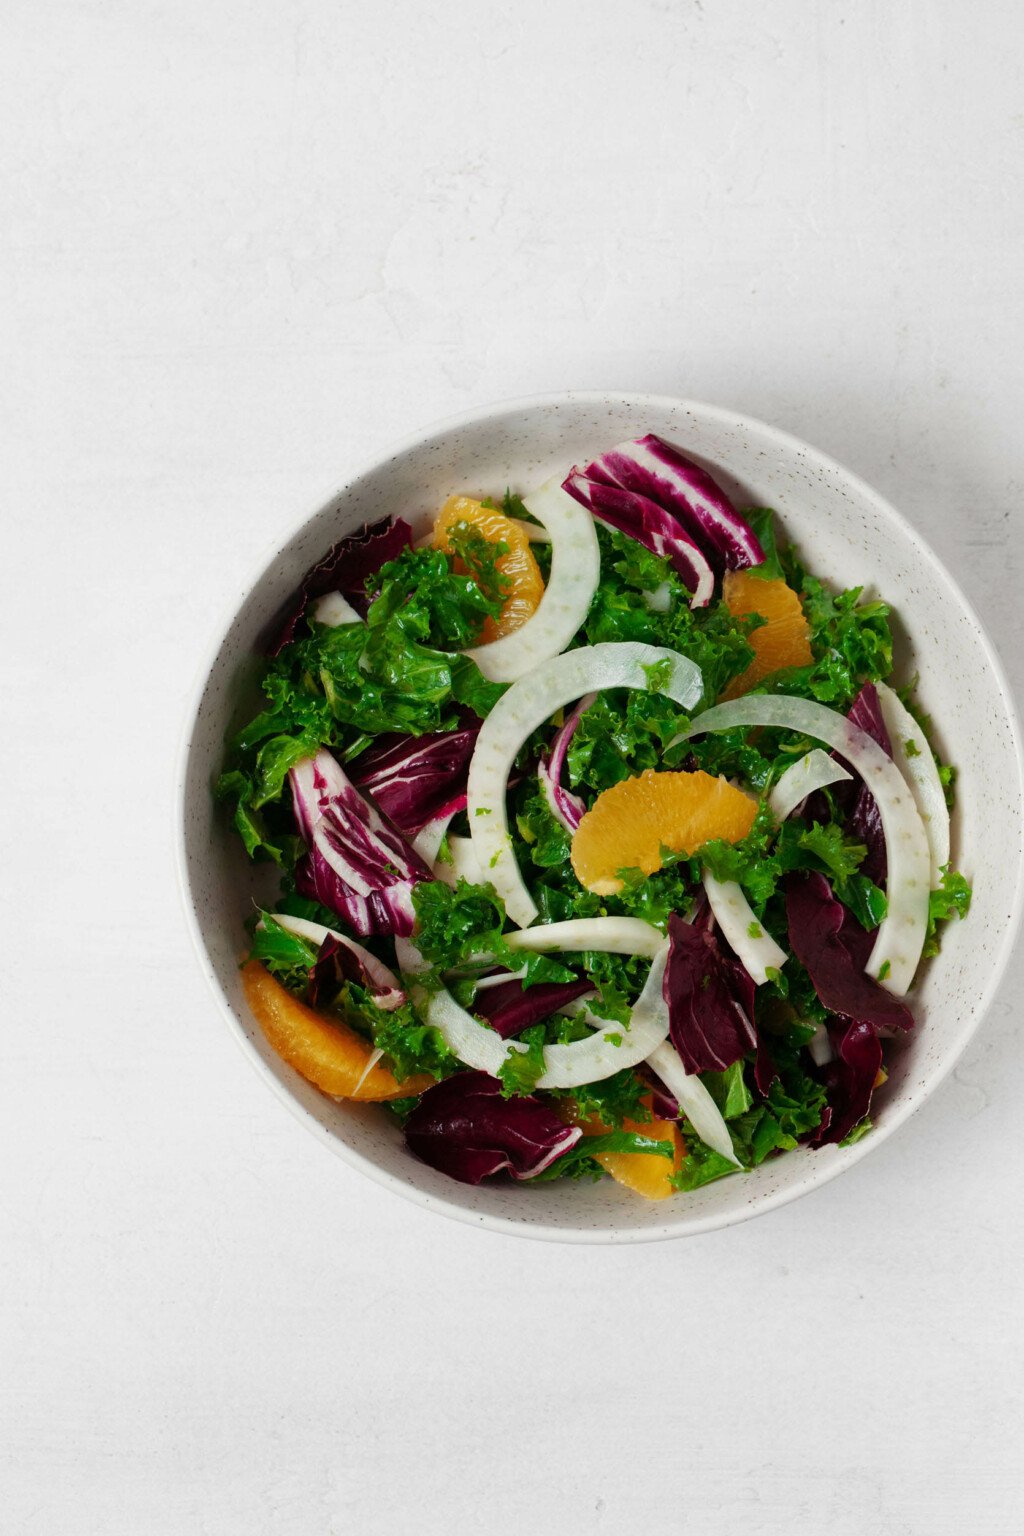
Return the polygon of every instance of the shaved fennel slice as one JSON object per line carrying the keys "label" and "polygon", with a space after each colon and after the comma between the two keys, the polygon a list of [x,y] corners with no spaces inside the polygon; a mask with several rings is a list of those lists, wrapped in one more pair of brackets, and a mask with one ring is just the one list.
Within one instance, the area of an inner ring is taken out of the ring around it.
{"label": "shaved fennel slice", "polygon": [[451,856],[451,870],[455,881],[461,878],[472,884],[484,885],[488,883],[488,877],[480,866],[471,837],[451,836],[448,845]]}
{"label": "shaved fennel slice", "polygon": [[802,801],[812,793],[833,783],[850,780],[852,776],[836,759],[819,748],[815,748],[799,759],[781,775],[768,797],[768,806],[776,820],[780,823],[788,818]]}
{"label": "shaved fennel slice", "polygon": [[534,921],[538,912],[519,871],[509,830],[506,801],[508,777],[518,751],[532,732],[563,706],[589,692],[616,687],[647,689],[651,683],[651,669],[664,666],[669,676],[659,679],[659,690],[688,710],[703,694],[701,671],[691,660],[673,651],[636,642],[608,642],[556,655],[513,686],[500,698],[482,725],[470,764],[467,787],[470,834],[479,865],[504,901],[510,919],[524,928]]}
{"label": "shaved fennel slice", "polygon": [[[373,1069],[385,1054],[382,1048],[376,1048],[370,1053],[363,1071],[352,1091],[351,1097],[356,1098],[359,1090]],[[338,1102],[345,1102],[343,1099]]]}
{"label": "shaved fennel slice", "polygon": [[[594,1034],[567,1045],[548,1044],[544,1051],[545,1070],[535,1086],[540,1089],[567,1089],[602,1080],[623,1069],[638,1065],[668,1036],[668,1009],[661,992],[669,944],[663,938],[643,989],[632,1010],[629,1025],[600,1019],[583,1008],[586,1022],[594,1027]],[[517,1040],[506,1041],[471,1015],[444,989],[428,994],[423,988],[416,988],[416,1001],[425,1008],[428,1022],[440,1032],[450,1050],[466,1065],[496,1077],[512,1052],[525,1053],[527,1047]],[[414,977],[426,968],[423,958],[409,940],[396,939],[396,952],[402,972]]]}
{"label": "shaved fennel slice", "polygon": [[887,852],[887,914],[878,928],[875,942],[865,970],[890,991],[901,996],[909,989],[921,956],[927,926],[931,857],[924,826],[906,781],[891,758],[872,739],[843,716],[818,703],[801,698],[779,695],[749,695],[711,708],[691,723],[681,738],[742,726],[766,726],[792,730],[821,740],[838,752],[862,777],[878,805]]}
{"label": "shaved fennel slice", "polygon": [[833,1054],[827,1028],[824,1024],[819,1022],[815,1027],[815,1033],[806,1045],[812,1059],[816,1065],[821,1066],[827,1065],[833,1059]]}
{"label": "shaved fennel slice", "polygon": [[312,944],[320,945],[330,936],[356,957],[377,989],[374,1001],[377,1006],[390,1012],[405,1002],[405,993],[393,972],[373,954],[357,942],[336,930],[315,922],[283,913],[272,913],[273,919],[279,926]]}
{"label": "shaved fennel slice", "polygon": [[309,616],[316,622],[329,627],[336,627],[353,623],[363,623],[362,618],[340,591],[332,591],[318,598],[312,606]]}
{"label": "shaved fennel slice", "polygon": [[668,583],[664,582],[654,589],[649,591],[644,591],[642,595],[646,605],[651,612],[666,613],[670,610],[672,603],[672,596],[671,589]]}
{"label": "shaved fennel slice", "polygon": [[647,1057],[647,1063],[674,1096],[683,1112],[705,1144],[738,1167],[742,1166],[736,1156],[727,1124],[708,1089],[696,1074],[687,1074],[676,1051],[669,1041],[665,1040]]}
{"label": "shaved fennel slice", "polygon": [[551,533],[547,528],[537,523],[529,522],[519,518],[509,517],[508,521],[512,526],[522,532],[530,542],[543,543],[551,543]]}
{"label": "shaved fennel slice", "polygon": [[883,719],[891,742],[893,759],[909,785],[925,828],[931,856],[931,884],[933,888],[940,886],[944,866],[950,861],[950,820],[944,792],[935,760],[924,733],[894,691],[884,683],[876,683],[876,690]]}
{"label": "shaved fennel slice", "polygon": [[598,584],[600,573],[600,556],[595,526],[590,514],[562,489],[557,476],[523,500],[526,507],[544,525],[551,537],[552,555],[550,576],[536,611],[515,631],[466,652],[490,681],[514,682],[565,650],[585,619]]}
{"label": "shaved fennel slice", "polygon": [[456,812],[451,811],[427,823],[412,841],[411,846],[424,862],[429,865],[437,878],[442,878],[438,869],[438,856],[446,831]]}
{"label": "shaved fennel slice", "polygon": [[752,910],[739,884],[734,881],[720,881],[706,869],[703,875],[703,885],[713,912],[729,945],[756,985],[763,985],[768,979],[768,968],[779,970],[789,957],[767,932]]}
{"label": "shaved fennel slice", "polygon": [[609,916],[596,918],[570,920],[508,933],[504,936],[509,948],[515,951],[540,953],[583,950],[655,957],[665,943],[664,935],[653,925],[641,919],[621,916]]}
{"label": "shaved fennel slice", "polygon": [[528,969],[524,966],[517,971],[500,971],[493,974],[480,977],[475,984],[474,994],[501,985],[505,985],[511,981],[524,979]]}

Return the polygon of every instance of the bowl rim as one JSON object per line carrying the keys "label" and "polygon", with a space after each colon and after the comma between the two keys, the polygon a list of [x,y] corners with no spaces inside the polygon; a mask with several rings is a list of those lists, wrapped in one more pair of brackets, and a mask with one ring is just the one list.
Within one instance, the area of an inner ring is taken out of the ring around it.
{"label": "bowl rim", "polygon": [[186,791],[192,746],[207,683],[240,609],[294,537],[352,484],[387,467],[388,463],[435,438],[506,413],[577,403],[588,405],[627,404],[638,409],[671,409],[764,434],[791,452],[813,459],[875,505],[902,530],[917,554],[944,581],[972,623],[999,692],[1015,755],[1017,800],[1024,820],[1024,740],[1019,713],[1000,655],[974,605],[916,527],[880,493],[835,458],[794,435],[746,413],[686,397],[632,390],[561,390],[489,402],[432,421],[379,449],[372,457],[355,465],[335,492],[295,520],[265,548],[204,647],[186,707],[176,759],[173,803],[175,861],[182,908],[196,958],[234,1039],[251,1065],[298,1120],[344,1161],[382,1187],[423,1208],[470,1226],[533,1240],[576,1244],[653,1242],[695,1236],[733,1226],[782,1207],[833,1181],[900,1130],[951,1073],[986,1017],[1013,952],[1024,911],[1024,856],[1018,861],[1012,907],[973,1016],[944,1054],[880,1127],[837,1156],[809,1160],[804,1176],[792,1185],[765,1194],[738,1211],[710,1213],[683,1226],[668,1222],[637,1228],[606,1225],[573,1228],[525,1221],[486,1212],[475,1212],[420,1189],[345,1143],[310,1113],[256,1051],[235,1014],[212,965],[191,893],[186,842]]}

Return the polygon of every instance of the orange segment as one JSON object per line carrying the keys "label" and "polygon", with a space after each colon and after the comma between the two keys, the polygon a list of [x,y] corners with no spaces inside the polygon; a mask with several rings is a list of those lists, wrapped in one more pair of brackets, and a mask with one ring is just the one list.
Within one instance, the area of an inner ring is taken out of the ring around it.
{"label": "orange segment", "polygon": [[747,639],[756,654],[745,672],[731,682],[721,695],[725,700],[737,697],[757,685],[760,681],[781,669],[809,665],[813,660],[809,639],[809,629],[798,595],[781,579],[761,579],[748,570],[726,571],[723,582],[723,600],[730,613],[740,618],[756,614],[766,619],[766,624],[753,631]]}
{"label": "orange segment", "polygon": [[[508,584],[506,601],[496,621],[488,618],[481,633],[480,643],[489,643],[520,628],[536,611],[544,591],[543,579],[525,532],[501,513],[465,496],[452,496],[447,500],[436,521],[433,541],[436,548],[450,553],[449,531],[458,523],[468,523],[477,529],[488,542],[508,545],[508,552],[496,560],[496,567]],[[460,561],[456,568],[465,569]]]}
{"label": "orange segment", "polygon": [[322,1091],[334,1097],[364,1100],[383,1100],[420,1093],[434,1081],[424,1074],[399,1082],[391,1072],[377,1063],[360,1083],[373,1050],[370,1044],[342,1021],[319,1014],[288,992],[258,961],[250,961],[243,967],[242,975],[247,1001],[271,1046],[292,1067]]}
{"label": "orange segment", "polygon": [[[653,1200],[666,1198],[675,1192],[670,1181],[671,1174],[678,1172],[686,1155],[686,1150],[677,1123],[656,1118],[642,1123],[624,1118],[622,1129],[659,1141],[669,1141],[673,1148],[672,1160],[650,1153],[597,1153],[594,1158],[613,1179],[645,1198]],[[610,1128],[597,1120],[591,1119],[583,1123],[584,1136],[605,1134]],[[643,1102],[651,1109],[651,1101],[648,1096]]]}
{"label": "orange segment", "polygon": [[602,792],[581,821],[571,844],[571,863],[582,885],[600,895],[614,894],[622,889],[621,870],[638,868],[646,875],[661,869],[663,848],[688,856],[713,838],[736,843],[751,831],[758,803],[723,779],[700,770],[693,772],[661,772],[649,769]]}

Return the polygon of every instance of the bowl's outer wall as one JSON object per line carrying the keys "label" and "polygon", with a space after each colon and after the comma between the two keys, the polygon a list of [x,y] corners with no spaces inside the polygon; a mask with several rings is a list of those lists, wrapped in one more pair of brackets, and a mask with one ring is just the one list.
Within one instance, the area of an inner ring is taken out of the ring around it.
{"label": "bowl's outer wall", "polygon": [[[953,1065],[984,1013],[1010,949],[1019,910],[1022,851],[1021,757],[1012,704],[987,640],[967,603],[932,553],[886,503],[841,467],[774,429],[715,408],[657,397],[570,395],[494,407],[432,430],[381,460],[300,527],[249,586],[213,660],[187,740],[182,772],[182,874],[199,953],[245,1049],[309,1127],[370,1176],[452,1216],[530,1235],[576,1240],[633,1240],[683,1234],[726,1224],[796,1196],[858,1160],[910,1114]],[[236,966],[246,943],[242,926],[258,878],[215,814],[209,787],[219,768],[225,735],[251,685],[256,638],[304,572],[339,536],[383,515],[425,516],[454,491],[495,495],[508,485],[522,491],[616,443],[646,431],[660,433],[709,465],[745,506],[772,506],[814,571],[839,586],[859,585],[890,600],[899,615],[901,678],[920,672],[920,702],[934,717],[939,747],[958,767],[954,856],[975,885],[970,922],[952,926],[913,999],[918,1027],[878,1101],[875,1132],[851,1149],[802,1150],[669,1203],[644,1203],[611,1182],[529,1187],[461,1186],[412,1159],[388,1118],[377,1109],[334,1105],[287,1068],[268,1047],[243,1003]]]}

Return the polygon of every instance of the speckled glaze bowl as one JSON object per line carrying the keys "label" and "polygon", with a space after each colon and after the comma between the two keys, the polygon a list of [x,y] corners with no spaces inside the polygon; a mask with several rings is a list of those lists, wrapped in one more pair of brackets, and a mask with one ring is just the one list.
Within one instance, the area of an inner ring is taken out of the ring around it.
{"label": "speckled glaze bowl", "polygon": [[[868,1154],[907,1120],[951,1070],[984,1016],[1011,950],[1022,899],[1022,758],[1015,712],[1000,664],[976,614],[925,542],[880,496],[830,458],[766,425],[708,405],[647,395],[570,393],[490,406],[426,429],[377,458],[324,507],[299,522],[252,581],[213,651],[187,727],[179,782],[180,870],[189,922],[200,961],[229,1026],[250,1061],[304,1125],[347,1161],[389,1189],[441,1214],[508,1233],[564,1241],[644,1241],[704,1232],[770,1210],[836,1177]],[[264,872],[253,869],[216,814],[210,793],[226,737],[255,703],[256,637],[311,563],[343,534],[385,514],[430,515],[450,493],[499,494],[507,484],[524,491],[621,440],[652,430],[706,464],[742,506],[772,506],[816,573],[843,587],[859,584],[885,595],[897,614],[899,677],[921,675],[920,700],[934,717],[939,749],[959,767],[953,858],[975,884],[969,921],[949,927],[940,956],[928,964],[912,998],[918,1028],[894,1057],[889,1083],[876,1099],[874,1132],[849,1149],[795,1150],[754,1170],[660,1203],[644,1202],[612,1182],[464,1187],[412,1158],[388,1116],[376,1107],[339,1105],[321,1095],[275,1056],[247,1011],[237,966],[246,946],[242,924]]]}

